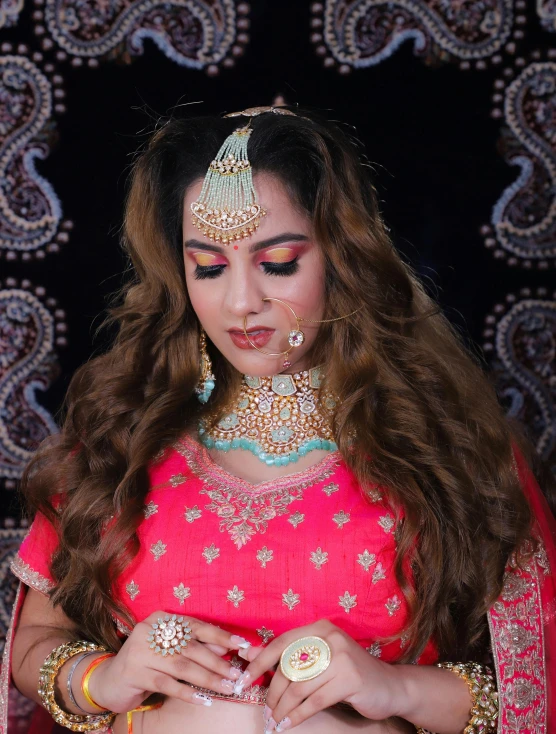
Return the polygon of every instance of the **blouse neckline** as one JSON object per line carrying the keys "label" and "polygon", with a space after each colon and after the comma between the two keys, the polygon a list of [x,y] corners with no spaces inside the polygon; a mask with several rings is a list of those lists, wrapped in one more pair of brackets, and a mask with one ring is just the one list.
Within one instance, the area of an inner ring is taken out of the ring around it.
{"label": "blouse neckline", "polygon": [[307,487],[325,480],[333,474],[336,467],[342,460],[340,451],[334,451],[306,469],[278,477],[258,483],[252,483],[229,472],[215,462],[205,447],[190,436],[186,435],[179,439],[174,448],[186,458],[192,472],[201,479],[208,480],[249,495],[261,495],[271,491],[285,491],[303,486]]}

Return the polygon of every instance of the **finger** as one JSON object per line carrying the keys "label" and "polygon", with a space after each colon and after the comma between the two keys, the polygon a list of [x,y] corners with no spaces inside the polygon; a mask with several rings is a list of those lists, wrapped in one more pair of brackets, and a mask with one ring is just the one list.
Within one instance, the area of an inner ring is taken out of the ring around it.
{"label": "finger", "polygon": [[[230,695],[235,690],[237,674],[229,663],[218,658],[224,666],[224,673],[217,673],[206,668],[185,655],[181,654],[166,658],[156,655],[150,667],[155,672],[159,672],[166,675],[170,675],[175,680],[190,683],[201,688],[205,688]],[[197,643],[201,648],[201,644]]]}
{"label": "finger", "polygon": [[[292,686],[292,682],[290,681],[278,670],[273,676],[268,689],[266,697],[266,705],[274,712],[285,693],[288,688]],[[290,709],[286,709],[287,712]]]}
{"label": "finger", "polygon": [[171,676],[158,671],[152,676],[149,688],[151,692],[155,692],[160,693],[166,696],[179,699],[189,703],[208,706],[212,705],[213,698],[203,692],[197,691],[184,683],[180,683]]}
{"label": "finger", "polygon": [[213,644],[226,648],[226,651],[233,649],[247,649],[251,643],[242,637],[228,632],[215,625],[200,620],[196,618],[182,615],[173,615],[160,611],[153,613],[142,621],[151,628],[152,624],[159,623],[160,620],[174,616],[177,618],[182,617],[184,622],[188,624],[192,630],[192,636],[201,642]]}
{"label": "finger", "polygon": [[204,643],[208,649],[212,650],[214,653],[221,656],[228,653],[230,650],[230,648],[210,643]]}
{"label": "finger", "polygon": [[241,675],[242,671],[231,665],[230,661],[227,661],[212,651],[205,644],[192,639],[180,655],[195,662],[207,670],[215,673],[222,678],[237,680]]}
{"label": "finger", "polygon": [[258,653],[251,660],[245,671],[249,680],[253,681],[260,677],[265,672],[274,668],[278,663],[283,650],[287,647],[288,642],[284,634],[271,642],[264,648],[260,648]]}
{"label": "finger", "polygon": [[319,687],[297,706],[293,707],[290,711],[284,712],[280,705],[274,713],[278,722],[275,731],[279,734],[296,726],[323,710],[330,707],[343,700],[347,693],[343,688],[338,686],[338,680],[335,678],[328,681]]}

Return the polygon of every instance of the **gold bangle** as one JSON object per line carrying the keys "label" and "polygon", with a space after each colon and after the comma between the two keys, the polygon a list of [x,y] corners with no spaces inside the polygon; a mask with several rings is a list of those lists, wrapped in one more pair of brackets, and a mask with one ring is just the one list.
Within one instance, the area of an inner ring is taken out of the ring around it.
{"label": "gold bangle", "polygon": [[[437,663],[437,666],[451,671],[467,682],[472,699],[472,706],[470,711],[471,717],[462,734],[495,734],[497,730],[497,723],[499,711],[498,695],[494,678],[490,669],[477,663],[446,663]],[[427,729],[417,727],[417,734],[430,734]]]}
{"label": "gold bangle", "polygon": [[97,731],[106,727],[112,722],[116,715],[113,711],[101,714],[81,715],[72,714],[65,711],[57,704],[55,697],[55,685],[56,677],[61,667],[72,657],[81,653],[94,651],[105,652],[106,648],[87,641],[78,641],[63,644],[54,649],[46,659],[40,669],[38,693],[44,706],[58,724],[76,732]]}

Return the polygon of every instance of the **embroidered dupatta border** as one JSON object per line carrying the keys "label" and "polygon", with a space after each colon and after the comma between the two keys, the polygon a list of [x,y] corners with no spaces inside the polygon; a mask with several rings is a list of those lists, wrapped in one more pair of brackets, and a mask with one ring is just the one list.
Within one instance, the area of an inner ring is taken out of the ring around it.
{"label": "embroidered dupatta border", "polygon": [[538,564],[542,566],[545,575],[548,571],[536,554],[529,563],[520,569],[513,562],[508,565],[501,594],[488,613],[493,655],[498,685],[500,709],[497,734],[519,734],[525,731],[529,734],[547,734],[547,695],[546,664],[544,650],[543,614]]}

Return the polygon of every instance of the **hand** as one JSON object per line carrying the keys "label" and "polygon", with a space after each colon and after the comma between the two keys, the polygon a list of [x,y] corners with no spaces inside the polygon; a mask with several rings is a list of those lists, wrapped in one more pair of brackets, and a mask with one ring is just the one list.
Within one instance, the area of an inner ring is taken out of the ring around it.
{"label": "hand", "polygon": [[210,705],[213,700],[180,681],[230,695],[241,672],[219,656],[231,650],[240,650],[243,658],[250,660],[255,657],[259,648],[254,648],[242,638],[231,634],[215,626],[191,617],[183,617],[191,628],[192,638],[179,655],[164,657],[150,649],[147,637],[152,630],[152,623],[168,614],[158,611],[137,624],[117,654],[99,665],[92,673],[89,682],[89,691],[94,701],[108,710],[118,713],[127,712],[139,706],[153,693],[159,693],[191,703]]}
{"label": "hand", "polygon": [[397,702],[401,693],[401,685],[394,666],[380,661],[369,653],[339,628],[326,619],[313,624],[292,630],[276,638],[264,648],[252,652],[256,656],[237,683],[247,685],[278,664],[283,650],[297,639],[309,636],[319,636],[327,642],[331,651],[331,663],[324,672],[312,680],[301,682],[292,682],[286,678],[278,667],[267,692],[265,715],[266,727],[265,734],[274,730],[281,732],[296,726],[317,713],[341,701],[350,703],[362,716],[374,720],[382,720],[397,715]]}

